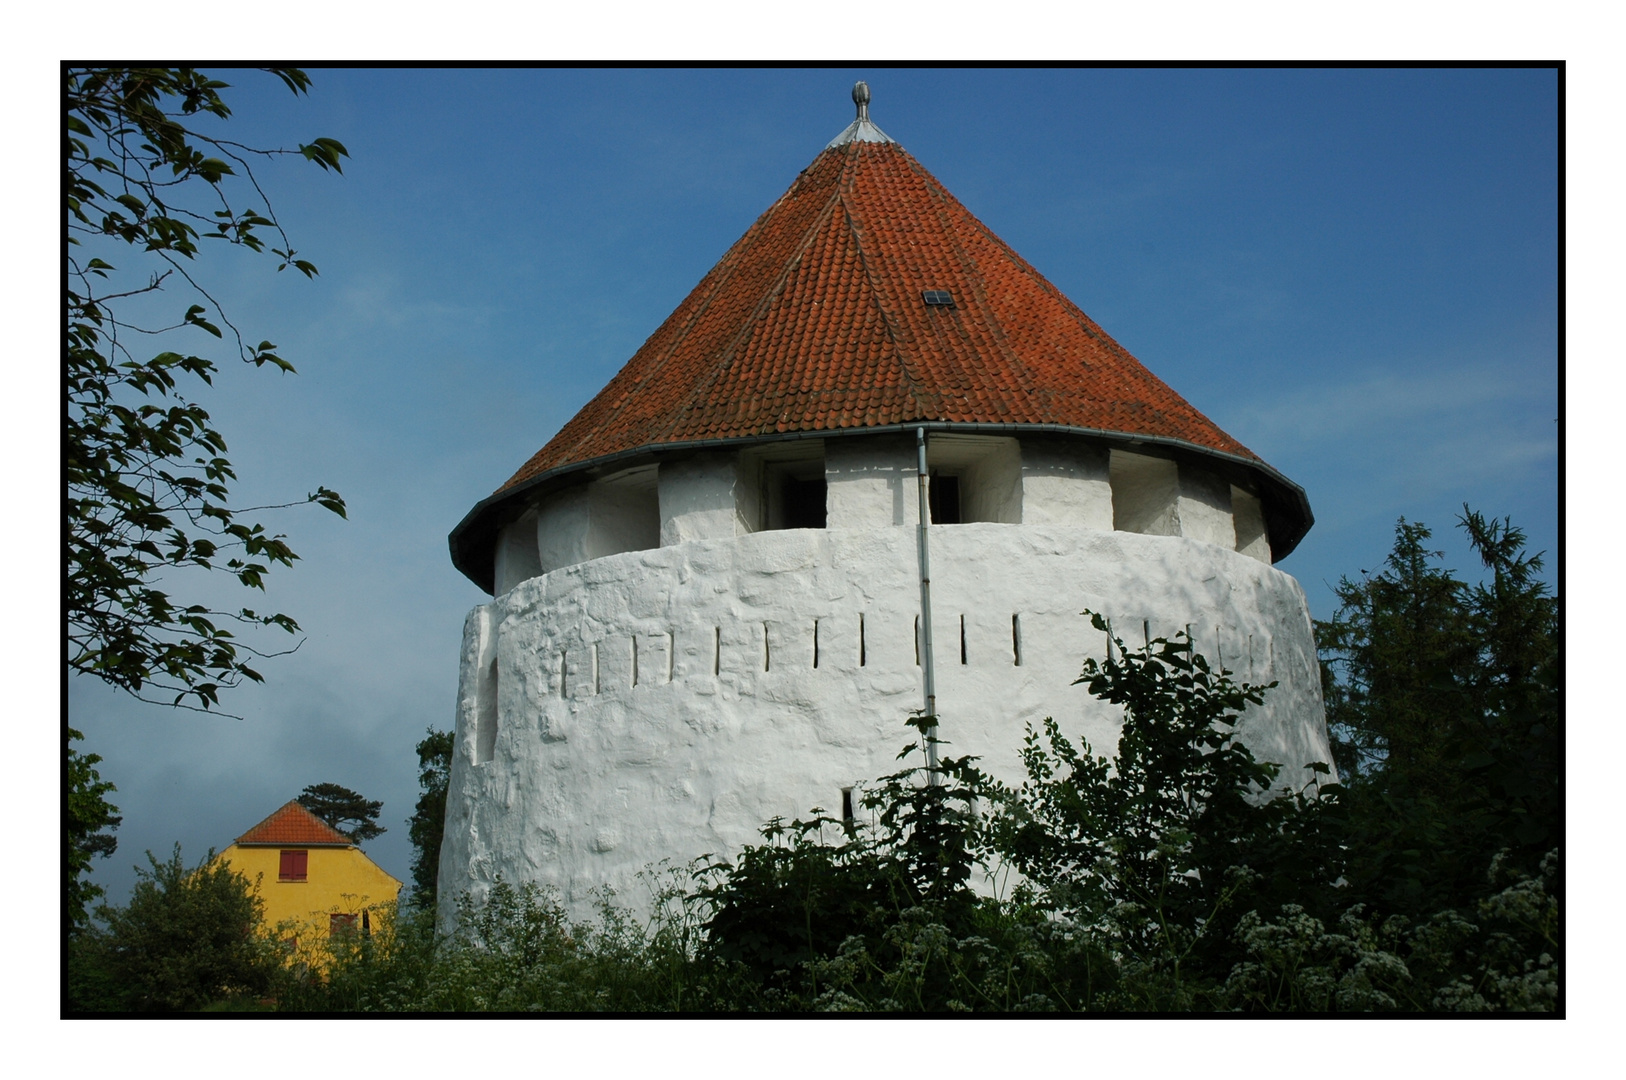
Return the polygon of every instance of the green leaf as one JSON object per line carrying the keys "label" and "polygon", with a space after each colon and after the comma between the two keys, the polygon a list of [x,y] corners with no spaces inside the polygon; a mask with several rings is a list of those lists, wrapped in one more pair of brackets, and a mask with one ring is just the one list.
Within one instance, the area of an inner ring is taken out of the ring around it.
{"label": "green leaf", "polygon": [[218,338],[222,336],[221,330],[200,316],[206,309],[201,305],[192,305],[185,314],[184,320],[187,324],[199,327]]}

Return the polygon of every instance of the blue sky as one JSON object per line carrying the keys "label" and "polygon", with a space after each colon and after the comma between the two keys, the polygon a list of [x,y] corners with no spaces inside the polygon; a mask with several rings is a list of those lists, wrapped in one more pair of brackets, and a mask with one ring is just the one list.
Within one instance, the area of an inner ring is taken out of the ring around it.
{"label": "blue sky", "polygon": [[[231,695],[236,721],[141,705],[81,679],[69,683],[70,713],[120,792],[120,850],[95,873],[121,899],[143,850],[220,848],[309,783],[332,780],[384,801],[385,834],[368,851],[391,873],[407,878],[406,818],[416,797],[414,744],[426,727],[451,725],[462,617],[484,596],[450,566],[445,534],[599,389],[730,245],[851,118],[851,82],[870,82],[873,117],[981,219],[1190,402],[1307,490],[1318,523],[1281,568],[1301,580],[1317,618],[1333,613],[1332,583],[1381,562],[1399,516],[1430,523],[1452,566],[1473,570],[1452,525],[1463,504],[1515,520],[1558,569],[1558,94],[1552,71],[891,70],[870,67],[820,70],[313,70],[313,93],[297,100],[268,76],[232,73],[230,136],[252,145],[290,145],[321,133],[350,148],[343,178],[294,163],[272,163],[259,174],[297,246],[322,269],[315,282],[271,273],[269,260],[212,256],[204,267],[245,336],[275,340],[300,375],[227,368],[204,400],[230,441],[242,505],[285,501],[327,484],[348,499],[348,523],[313,509],[270,516],[304,558],[273,576],[267,606],[295,615],[308,635],[297,654],[266,663],[267,683]],[[221,603],[250,602],[205,584]]]}

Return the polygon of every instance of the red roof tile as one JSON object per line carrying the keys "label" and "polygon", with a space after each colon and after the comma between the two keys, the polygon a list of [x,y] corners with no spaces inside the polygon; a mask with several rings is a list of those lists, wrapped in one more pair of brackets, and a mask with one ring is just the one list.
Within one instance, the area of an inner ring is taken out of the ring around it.
{"label": "red roof tile", "polygon": [[[1118,434],[1181,445],[1244,463],[1267,481],[1267,507],[1277,558],[1293,547],[1313,520],[1301,491],[1169,388],[956,200],[926,169],[896,143],[854,140],[827,148],[729,250],[599,394],[452,532],[453,562],[485,589],[491,588],[491,543],[509,494],[588,462],[668,445],[927,423],[1034,425]],[[921,295],[927,289],[949,290],[954,306],[927,306]]]}
{"label": "red roof tile", "polygon": [[[727,253],[607,386],[502,486],[507,489],[545,472],[634,449],[672,443],[932,421],[1060,425],[1172,439],[1247,459],[1255,456],[1166,386],[959,203],[915,159],[895,143],[853,142],[827,149]],[[955,299],[954,307],[927,307],[920,294],[927,289],[947,289]]]}
{"label": "red roof tile", "polygon": [[352,846],[352,841],[294,800],[287,803],[261,822],[236,839],[235,843],[296,846]]}

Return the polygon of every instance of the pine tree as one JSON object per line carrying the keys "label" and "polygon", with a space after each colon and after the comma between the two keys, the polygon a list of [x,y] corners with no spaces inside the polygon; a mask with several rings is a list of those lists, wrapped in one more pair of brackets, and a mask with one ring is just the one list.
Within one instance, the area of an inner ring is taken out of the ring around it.
{"label": "pine tree", "polygon": [[387,831],[384,827],[377,825],[376,820],[382,808],[382,801],[367,800],[357,792],[334,783],[321,783],[306,787],[298,798],[301,805],[346,836],[354,843],[361,844]]}
{"label": "pine tree", "polygon": [[409,823],[409,835],[413,848],[411,872],[414,889],[414,900],[420,907],[433,908],[437,900],[439,859],[444,830],[445,811],[453,746],[452,733],[428,728],[425,739],[415,746],[419,757],[421,794]]}

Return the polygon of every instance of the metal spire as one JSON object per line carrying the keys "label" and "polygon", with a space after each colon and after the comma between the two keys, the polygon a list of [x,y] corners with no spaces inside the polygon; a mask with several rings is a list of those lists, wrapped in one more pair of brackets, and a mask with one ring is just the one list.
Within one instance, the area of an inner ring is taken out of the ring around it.
{"label": "metal spire", "polygon": [[857,81],[852,90],[852,98],[856,107],[856,119],[825,147],[827,149],[855,142],[892,143],[896,142],[874,125],[869,116],[870,89],[865,81]]}

